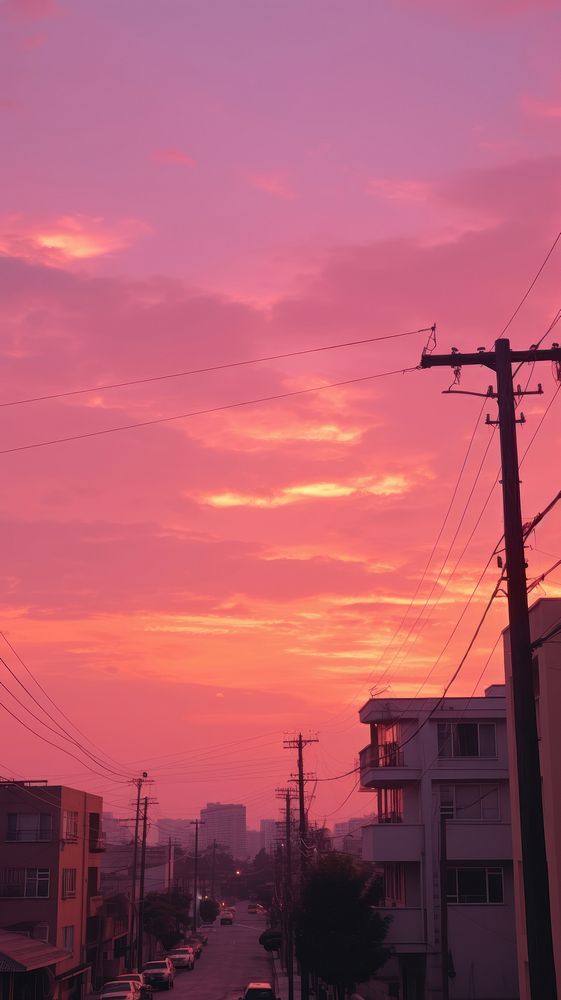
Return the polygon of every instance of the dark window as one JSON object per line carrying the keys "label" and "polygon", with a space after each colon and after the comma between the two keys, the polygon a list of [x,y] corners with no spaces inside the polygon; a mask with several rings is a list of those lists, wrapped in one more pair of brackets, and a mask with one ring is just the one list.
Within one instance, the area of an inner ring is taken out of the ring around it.
{"label": "dark window", "polygon": [[494,723],[458,723],[440,722],[437,727],[438,747],[438,753],[439,757],[471,758],[496,756],[496,735]]}
{"label": "dark window", "polygon": [[452,903],[472,905],[499,904],[503,902],[503,868],[455,867],[449,867],[447,874],[447,894],[448,902]]}
{"label": "dark window", "polygon": [[13,842],[43,842],[50,841],[52,836],[52,817],[50,813],[9,813],[7,817],[7,840]]}

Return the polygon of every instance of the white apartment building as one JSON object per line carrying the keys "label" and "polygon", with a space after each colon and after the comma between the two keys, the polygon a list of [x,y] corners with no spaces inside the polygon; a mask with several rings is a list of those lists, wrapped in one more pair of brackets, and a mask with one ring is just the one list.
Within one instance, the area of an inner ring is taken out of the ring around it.
{"label": "white apartment building", "polygon": [[212,845],[213,841],[227,850],[236,859],[243,859],[247,857],[246,820],[246,805],[236,804],[208,803],[200,812],[201,826],[200,830],[201,844],[203,848]]}
{"label": "white apartment building", "polygon": [[[561,598],[541,598],[530,609],[530,628],[532,643],[552,633],[551,638],[541,643],[534,651],[534,691],[537,717],[545,835],[549,881],[551,921],[558,996],[561,996],[561,784],[559,778],[561,766],[561,728],[559,724],[559,708],[561,701],[561,634],[555,631],[561,623]],[[517,772],[517,758],[514,732],[509,629],[504,631],[505,673],[507,684],[507,712],[511,774],[514,873],[515,881],[516,920],[521,1000],[530,1000],[525,914]]]}
{"label": "white apartment building", "polygon": [[430,1000],[442,997],[442,919],[440,861],[441,814],[446,817],[446,872],[445,913],[448,923],[449,957],[449,993],[451,1000],[513,1000],[518,996],[505,692],[503,685],[489,687],[482,698],[372,699],[360,710],[360,721],[370,726],[370,741],[360,754],[361,785],[375,794],[374,819],[363,831],[363,860],[374,862],[383,877],[384,894],[382,914],[392,917],[386,941],[394,954],[379,975],[387,981],[390,994],[404,1000]]}
{"label": "white apartment building", "polygon": [[261,819],[260,824],[260,847],[270,854],[273,854],[277,837],[277,827],[278,821],[274,819]]}

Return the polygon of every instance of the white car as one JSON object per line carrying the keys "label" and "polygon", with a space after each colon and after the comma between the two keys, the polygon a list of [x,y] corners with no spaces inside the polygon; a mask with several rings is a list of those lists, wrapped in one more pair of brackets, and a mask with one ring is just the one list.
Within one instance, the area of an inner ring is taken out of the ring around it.
{"label": "white car", "polygon": [[157,960],[148,962],[144,967],[143,972],[147,983],[154,989],[172,989],[174,985],[175,972],[173,964],[168,957]]}
{"label": "white car", "polygon": [[101,990],[102,997],[112,997],[117,994],[125,992],[129,992],[135,996],[137,1000],[139,1000],[141,989],[141,984],[131,977],[126,976],[122,979],[112,980],[104,984]]}
{"label": "white car", "polygon": [[115,983],[122,982],[129,982],[138,984],[141,994],[145,997],[152,992],[152,988],[148,984],[145,979],[144,974],[140,972],[132,972],[119,975],[115,981]]}
{"label": "white car", "polygon": [[167,956],[171,961],[176,969],[185,968],[190,970],[194,969],[195,963],[195,954],[193,949],[189,946],[180,945],[168,952]]}

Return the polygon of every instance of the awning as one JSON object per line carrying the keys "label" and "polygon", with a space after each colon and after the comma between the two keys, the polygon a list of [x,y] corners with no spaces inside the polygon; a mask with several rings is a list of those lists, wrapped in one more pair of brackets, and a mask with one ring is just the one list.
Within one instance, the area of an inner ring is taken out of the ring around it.
{"label": "awning", "polygon": [[47,967],[70,957],[71,953],[26,935],[0,930],[0,972],[25,972]]}

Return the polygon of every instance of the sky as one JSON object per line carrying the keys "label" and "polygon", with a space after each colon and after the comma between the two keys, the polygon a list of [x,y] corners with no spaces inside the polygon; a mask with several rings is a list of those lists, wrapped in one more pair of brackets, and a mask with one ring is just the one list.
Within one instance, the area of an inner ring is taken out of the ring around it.
{"label": "sky", "polygon": [[[306,752],[311,818],[322,823],[373,813],[372,795],[359,791],[352,768],[369,734],[356,713],[372,691],[392,697],[441,695],[468,644],[499,573],[490,555],[502,533],[498,437],[484,420],[497,406],[478,397],[442,395],[454,378],[448,369],[416,370],[434,322],[438,351],[490,349],[521,301],[561,229],[561,81],[557,57],[561,4],[554,0],[181,0],[0,0],[0,257],[1,671],[3,705],[44,739],[3,711],[0,772],[7,777],[44,778],[98,791],[115,815],[130,816],[131,778],[145,769],[153,780],[153,817],[194,816],[207,801],[246,802],[250,826],[279,812],[275,792],[295,771],[295,755],[282,741],[298,731],[319,736]],[[559,490],[560,404],[555,373],[545,366],[520,371],[521,385],[544,391],[523,401],[526,424],[519,429],[524,519],[530,520]],[[518,349],[544,336],[559,311],[560,243],[505,333]],[[472,696],[503,677],[499,633],[506,623],[506,601],[500,595],[451,691]],[[555,510],[528,540],[528,576],[533,581],[560,557],[561,511]],[[490,371],[465,368],[459,388],[486,392]],[[533,596],[561,596],[560,569],[533,591]],[[167,376],[117,388],[98,387]]]}

